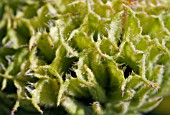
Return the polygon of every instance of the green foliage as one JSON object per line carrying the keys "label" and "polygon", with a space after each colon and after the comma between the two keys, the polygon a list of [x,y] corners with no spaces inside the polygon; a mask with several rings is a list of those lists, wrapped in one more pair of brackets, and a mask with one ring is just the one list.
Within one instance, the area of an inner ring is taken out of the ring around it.
{"label": "green foliage", "polygon": [[42,0],[1,0],[0,5],[0,82],[1,86],[0,97],[0,106],[2,114],[38,114],[37,112],[44,114],[56,114],[91,115],[128,115],[139,114],[143,112],[147,112],[155,108],[161,101],[163,96],[170,95],[170,71],[169,73],[170,65],[170,14],[170,2],[167,0],[140,0],[136,1],[130,0]]}

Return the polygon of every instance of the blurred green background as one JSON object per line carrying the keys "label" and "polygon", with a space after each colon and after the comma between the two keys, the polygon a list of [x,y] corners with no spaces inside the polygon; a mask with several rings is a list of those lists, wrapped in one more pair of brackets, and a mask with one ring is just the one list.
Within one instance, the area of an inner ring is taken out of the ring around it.
{"label": "blurred green background", "polygon": [[147,115],[170,115],[170,96],[166,96],[168,97],[164,97],[163,101],[162,101],[158,107],[157,107],[152,111],[146,114]]}

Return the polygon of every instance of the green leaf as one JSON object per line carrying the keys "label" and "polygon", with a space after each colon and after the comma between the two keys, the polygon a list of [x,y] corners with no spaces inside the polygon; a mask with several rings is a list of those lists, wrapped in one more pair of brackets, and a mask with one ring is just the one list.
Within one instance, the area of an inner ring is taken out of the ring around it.
{"label": "green leaf", "polygon": [[35,103],[43,105],[47,105],[52,106],[56,104],[57,100],[57,96],[59,88],[57,81],[58,80],[52,79],[41,79],[43,80],[39,80],[35,85],[35,89],[31,91],[32,99]]}

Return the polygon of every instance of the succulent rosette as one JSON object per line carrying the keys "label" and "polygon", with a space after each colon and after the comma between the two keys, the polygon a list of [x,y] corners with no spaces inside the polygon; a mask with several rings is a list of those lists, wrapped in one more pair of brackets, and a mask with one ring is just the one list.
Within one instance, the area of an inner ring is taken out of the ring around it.
{"label": "succulent rosette", "polygon": [[0,110],[2,114],[20,115],[25,114],[29,115],[36,114],[62,114],[85,115],[135,115],[150,111],[156,107],[161,101],[164,96],[170,95],[170,4],[170,0],[0,0],[0,82],[1,86],[0,97]]}

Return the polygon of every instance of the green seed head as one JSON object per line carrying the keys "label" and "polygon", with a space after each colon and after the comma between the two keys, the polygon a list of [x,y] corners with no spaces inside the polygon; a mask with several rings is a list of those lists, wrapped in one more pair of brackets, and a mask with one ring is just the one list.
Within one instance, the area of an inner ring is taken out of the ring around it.
{"label": "green seed head", "polygon": [[139,114],[143,112],[147,112],[155,108],[161,101],[163,96],[170,95],[170,71],[170,51],[170,2],[167,0],[113,0],[38,0],[29,0],[25,1],[19,0],[1,0],[0,5],[0,82],[1,86],[0,97],[0,107],[3,114],[23,114],[27,112],[34,113],[38,112],[48,114],[52,113],[80,115],[124,115]]}

